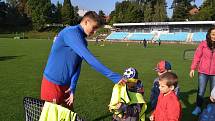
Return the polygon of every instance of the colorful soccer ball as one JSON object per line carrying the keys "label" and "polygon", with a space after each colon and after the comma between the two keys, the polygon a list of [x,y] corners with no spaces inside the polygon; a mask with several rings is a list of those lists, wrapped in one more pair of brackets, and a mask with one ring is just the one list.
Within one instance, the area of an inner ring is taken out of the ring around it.
{"label": "colorful soccer ball", "polygon": [[136,69],[135,69],[131,67],[129,68],[127,68],[124,72],[123,77],[127,79],[134,78],[136,74]]}

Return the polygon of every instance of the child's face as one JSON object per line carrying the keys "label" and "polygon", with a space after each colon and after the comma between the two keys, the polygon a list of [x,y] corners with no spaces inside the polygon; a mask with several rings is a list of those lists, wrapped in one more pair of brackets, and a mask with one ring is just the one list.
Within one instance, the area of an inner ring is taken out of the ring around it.
{"label": "child's face", "polygon": [[166,72],[168,71],[166,70],[162,72],[157,72],[158,76],[159,76],[165,73]]}
{"label": "child's face", "polygon": [[169,86],[171,87],[167,86],[167,81],[165,80],[159,80],[159,88],[161,93],[166,94],[173,90],[173,87],[171,86]]}
{"label": "child's face", "polygon": [[128,82],[126,83],[129,89],[135,87],[136,83]]}
{"label": "child's face", "polygon": [[210,34],[211,40],[215,42],[215,29],[213,30],[212,30]]}

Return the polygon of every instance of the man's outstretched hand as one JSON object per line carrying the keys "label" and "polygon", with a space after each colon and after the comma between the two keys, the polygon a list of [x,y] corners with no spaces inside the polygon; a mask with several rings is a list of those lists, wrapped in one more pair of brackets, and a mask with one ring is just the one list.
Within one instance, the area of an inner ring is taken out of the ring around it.
{"label": "man's outstretched hand", "polygon": [[123,78],[117,83],[120,85],[125,85],[127,81],[127,80]]}
{"label": "man's outstretched hand", "polygon": [[67,105],[71,106],[72,105],[74,100],[74,97],[73,92],[72,94],[70,87],[69,89],[64,92],[66,93],[70,93],[69,99],[68,97],[65,101]]}

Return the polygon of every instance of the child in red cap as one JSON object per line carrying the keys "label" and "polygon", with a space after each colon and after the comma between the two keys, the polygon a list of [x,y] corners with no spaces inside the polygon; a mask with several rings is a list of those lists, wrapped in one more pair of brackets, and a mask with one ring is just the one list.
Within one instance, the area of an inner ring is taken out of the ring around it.
{"label": "child in red cap", "polygon": [[[153,86],[152,86],[150,99],[151,109],[154,110],[157,104],[158,97],[160,93],[159,84],[159,77],[158,77],[154,79]],[[157,65],[155,69],[153,69],[157,72],[158,76],[160,76],[165,73],[167,72],[171,72],[171,66],[170,62],[169,62],[165,60],[161,60],[158,64],[157,62]],[[179,86],[175,87],[175,89],[174,89],[177,96],[179,95],[179,87],[177,87]]]}

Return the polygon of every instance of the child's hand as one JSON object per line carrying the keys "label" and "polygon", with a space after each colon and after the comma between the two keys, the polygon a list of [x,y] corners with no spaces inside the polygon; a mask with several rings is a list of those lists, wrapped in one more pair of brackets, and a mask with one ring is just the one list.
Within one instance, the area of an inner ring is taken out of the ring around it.
{"label": "child's hand", "polygon": [[136,92],[140,93],[144,93],[144,89],[142,88],[140,88],[136,90],[138,91]]}
{"label": "child's hand", "polygon": [[111,113],[112,111],[112,109],[109,105],[108,108]]}
{"label": "child's hand", "polygon": [[215,100],[215,99],[210,96],[211,103],[212,101],[214,104]]}
{"label": "child's hand", "polygon": [[154,115],[152,115],[149,117],[150,121],[154,121]]}
{"label": "child's hand", "polygon": [[123,103],[119,103],[117,104],[116,105],[117,110],[118,109],[121,108],[122,104]]}

